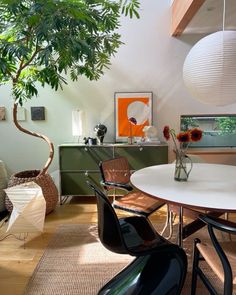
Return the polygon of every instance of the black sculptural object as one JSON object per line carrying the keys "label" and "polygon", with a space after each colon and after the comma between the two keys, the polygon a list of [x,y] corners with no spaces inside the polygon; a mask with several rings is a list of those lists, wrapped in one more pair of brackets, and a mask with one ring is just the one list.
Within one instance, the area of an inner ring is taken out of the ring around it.
{"label": "black sculptural object", "polygon": [[98,123],[100,124],[98,124],[94,127],[94,131],[98,140],[99,144],[103,145],[101,144],[103,144],[103,140],[105,135],[107,131],[107,127],[105,125]]}
{"label": "black sculptural object", "polygon": [[187,257],[183,249],[176,245],[171,243],[157,233],[148,219],[142,216],[133,216],[122,218],[118,218],[110,202],[104,193],[89,181],[87,181],[88,186],[93,189],[97,200],[98,228],[98,232],[100,240],[104,247],[113,252],[121,254],[128,254],[135,257],[133,261],[107,283],[99,290],[98,295],[126,295],[180,295],[185,279],[187,271]]}

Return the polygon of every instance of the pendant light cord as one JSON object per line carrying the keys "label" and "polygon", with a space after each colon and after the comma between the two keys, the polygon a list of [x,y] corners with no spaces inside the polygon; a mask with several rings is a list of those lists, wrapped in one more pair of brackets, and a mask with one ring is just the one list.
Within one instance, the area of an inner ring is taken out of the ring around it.
{"label": "pendant light cord", "polygon": [[224,32],[225,28],[225,0],[224,0],[223,5],[223,29],[222,29]]}

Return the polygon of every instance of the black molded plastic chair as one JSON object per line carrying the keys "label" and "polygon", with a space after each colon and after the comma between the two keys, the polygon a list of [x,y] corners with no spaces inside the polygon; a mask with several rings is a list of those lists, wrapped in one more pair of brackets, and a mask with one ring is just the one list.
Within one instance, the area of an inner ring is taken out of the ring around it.
{"label": "black molded plastic chair", "polygon": [[204,260],[208,264],[212,270],[219,278],[223,285],[224,291],[224,295],[233,295],[233,287],[236,283],[236,242],[230,241],[219,242],[214,231],[218,230],[232,234],[236,234],[236,224],[227,220],[218,218],[214,218],[207,215],[200,215],[199,218],[202,221],[207,224],[208,230],[210,237],[212,243],[205,243],[200,241],[200,239],[195,239],[194,246],[194,254],[192,276],[192,287],[191,294],[194,295],[196,291],[197,278],[199,277],[203,282],[206,287],[210,293],[216,295],[218,294],[215,286],[209,280],[200,267],[199,262],[200,260]]}
{"label": "black molded plastic chair", "polygon": [[113,207],[119,209],[145,216],[146,217],[153,213],[155,211],[162,207],[165,203],[161,201],[154,197],[148,195],[140,191],[134,190],[130,183],[130,176],[131,174],[128,161],[125,157],[119,157],[100,162],[99,166],[100,168],[102,178],[102,182],[103,187],[107,192],[112,189],[121,189],[127,192],[123,195],[119,195],[114,197],[113,203]]}
{"label": "black molded plastic chair", "polygon": [[168,295],[181,294],[181,290],[183,286],[187,270],[187,258],[184,250],[177,245],[171,243],[158,234],[153,227],[149,220],[142,216],[132,216],[118,219],[116,213],[105,194],[99,189],[88,181],[88,185],[94,190],[97,201],[98,217],[98,232],[101,243],[108,249],[113,252],[123,254],[128,254],[136,257],[132,262],[112,279],[103,287],[100,290],[98,294],[104,294],[109,295],[113,294],[146,295]]}

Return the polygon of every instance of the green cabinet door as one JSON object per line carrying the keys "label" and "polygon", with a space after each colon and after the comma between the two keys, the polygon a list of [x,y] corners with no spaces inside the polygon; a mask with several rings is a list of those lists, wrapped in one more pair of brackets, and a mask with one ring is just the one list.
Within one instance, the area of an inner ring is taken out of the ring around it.
{"label": "green cabinet door", "polygon": [[117,145],[91,146],[70,144],[72,145],[63,145],[59,146],[59,156],[60,178],[60,190],[61,196],[66,196],[70,195],[79,196],[93,195],[86,182],[86,180],[91,179],[95,184],[99,185],[101,178],[99,168],[99,162],[119,156],[126,156],[132,170],[137,170],[148,166],[168,163],[168,147],[165,145],[150,145],[146,146],[130,145]]}
{"label": "green cabinet door", "polygon": [[107,147],[85,146],[60,146],[59,148],[60,162],[60,170],[98,170],[98,168],[99,162],[113,157],[113,151],[112,147]]}
{"label": "green cabinet door", "polygon": [[100,173],[98,172],[93,172],[89,171],[91,172],[69,172],[61,173],[61,195],[64,196],[68,195],[77,196],[89,196],[93,195],[91,188],[90,189],[85,181],[90,180],[94,183],[99,186],[99,184],[101,180]]}

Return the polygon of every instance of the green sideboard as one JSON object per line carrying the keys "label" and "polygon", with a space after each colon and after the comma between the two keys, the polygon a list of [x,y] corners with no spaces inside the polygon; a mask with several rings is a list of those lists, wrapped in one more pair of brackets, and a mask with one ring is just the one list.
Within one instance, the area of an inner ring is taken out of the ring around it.
{"label": "green sideboard", "polygon": [[59,159],[60,181],[60,199],[62,204],[62,196],[91,196],[91,191],[86,184],[86,180],[90,179],[98,185],[101,179],[98,165],[100,161],[120,156],[124,156],[128,159],[131,170],[137,170],[148,166],[168,163],[168,146],[165,144],[153,145],[155,144],[143,145],[132,144],[134,145],[121,144],[87,145],[86,145],[76,144],[63,144],[59,146]]}

